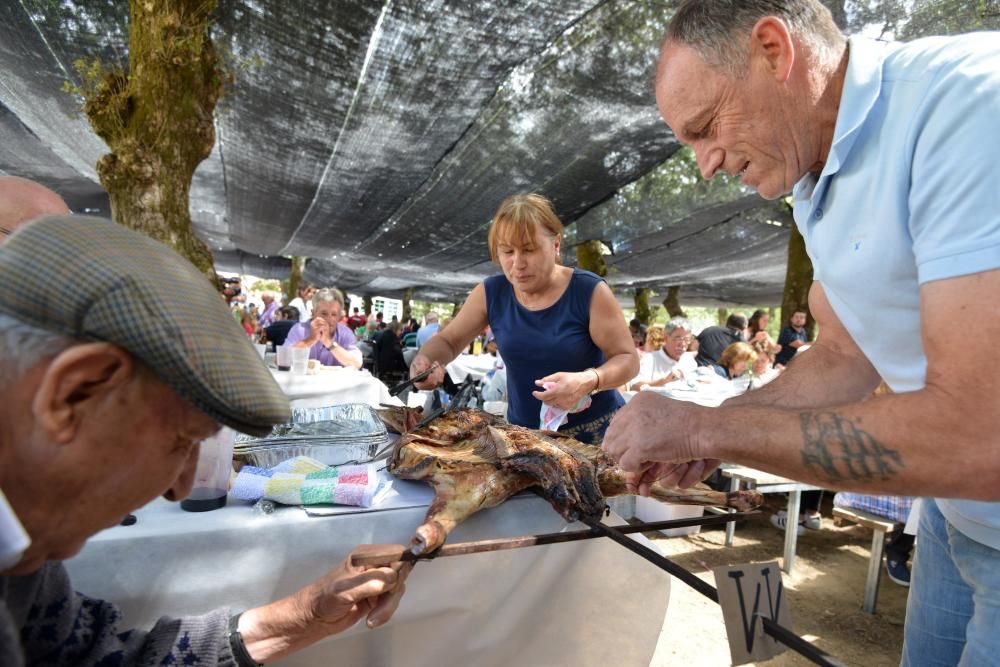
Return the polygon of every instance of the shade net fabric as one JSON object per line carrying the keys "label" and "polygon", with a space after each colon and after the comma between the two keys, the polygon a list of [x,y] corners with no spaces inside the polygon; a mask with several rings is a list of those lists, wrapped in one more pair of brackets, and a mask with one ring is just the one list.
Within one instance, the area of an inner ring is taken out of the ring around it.
{"label": "shade net fabric", "polygon": [[[651,86],[659,43],[675,1],[520,0],[516,2],[423,0],[347,1],[220,0],[212,33],[233,80],[216,110],[217,145],[194,175],[190,207],[197,234],[213,249],[217,268],[267,277],[286,277],[292,256],[306,256],[305,279],[365,294],[397,295],[410,288],[415,298],[454,300],[495,269],[485,244],[486,228],[500,201],[514,192],[537,191],[551,198],[567,228],[565,262],[574,263],[573,244],[597,238],[608,247],[609,280],[615,288],[683,286],[686,302],[772,303],[780,299],[791,221],[785,203],[765,201],[731,181],[700,183],[691,154],[683,150],[657,113]],[[0,4],[0,171],[40,180],[63,194],[74,210],[111,215],[93,165],[108,150],[79,111],[80,101],[64,85],[80,85],[76,61],[128,62],[128,4],[114,0],[21,0]],[[846,31],[903,36],[1000,27],[1000,19],[961,2],[829,2]]]}

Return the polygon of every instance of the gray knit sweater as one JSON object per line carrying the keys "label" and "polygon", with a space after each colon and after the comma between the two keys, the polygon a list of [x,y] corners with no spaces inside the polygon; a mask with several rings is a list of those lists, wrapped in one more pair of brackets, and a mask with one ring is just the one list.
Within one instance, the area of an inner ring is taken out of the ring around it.
{"label": "gray knit sweater", "polygon": [[109,667],[132,665],[218,665],[224,667],[236,667],[227,637],[228,609],[220,609],[201,616],[180,618],[162,617],[149,632],[117,629],[122,615],[113,604],[84,596],[72,590],[66,570],[60,562],[49,562],[35,574],[17,577],[0,577],[0,666],[11,667],[78,665]]}

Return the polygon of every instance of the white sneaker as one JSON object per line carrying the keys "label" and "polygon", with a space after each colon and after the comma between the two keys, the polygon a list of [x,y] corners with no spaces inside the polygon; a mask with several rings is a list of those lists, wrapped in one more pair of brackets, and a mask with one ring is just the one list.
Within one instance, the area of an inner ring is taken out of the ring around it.
{"label": "white sneaker", "polygon": [[802,521],[799,523],[811,530],[822,530],[822,519],[821,515],[817,515],[813,516],[808,516]]}
{"label": "white sneaker", "polygon": [[[785,531],[787,526],[788,521],[787,512],[783,511],[779,511],[778,513],[771,516],[770,521],[772,525],[782,531]],[[796,532],[798,536],[802,536],[805,531],[804,525],[801,521],[796,528]]]}

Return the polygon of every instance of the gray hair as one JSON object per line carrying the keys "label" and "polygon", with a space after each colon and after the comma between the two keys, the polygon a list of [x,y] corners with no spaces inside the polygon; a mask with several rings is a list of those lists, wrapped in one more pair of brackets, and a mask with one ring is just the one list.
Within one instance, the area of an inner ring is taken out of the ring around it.
{"label": "gray hair", "polygon": [[692,326],[689,320],[684,317],[674,317],[667,322],[664,327],[665,332],[668,336],[678,329],[683,329],[689,332],[692,332]]}
{"label": "gray hair", "polygon": [[0,313],[0,364],[5,369],[3,381],[4,384],[19,380],[28,370],[41,361],[51,359],[79,342],[73,338],[28,324],[11,316]]}
{"label": "gray hair", "polygon": [[780,18],[794,35],[810,47],[816,57],[826,62],[839,58],[845,42],[845,37],[834,21],[832,14],[819,0],[683,0],[668,26],[665,42],[675,42],[690,47],[710,66],[722,69],[732,76],[743,76],[748,68],[748,38],[755,24],[762,18],[769,16]]}
{"label": "gray hair", "polygon": [[343,294],[341,291],[335,288],[322,288],[316,291],[312,299],[312,303],[314,308],[321,303],[338,303],[343,307],[345,306],[345,302]]}

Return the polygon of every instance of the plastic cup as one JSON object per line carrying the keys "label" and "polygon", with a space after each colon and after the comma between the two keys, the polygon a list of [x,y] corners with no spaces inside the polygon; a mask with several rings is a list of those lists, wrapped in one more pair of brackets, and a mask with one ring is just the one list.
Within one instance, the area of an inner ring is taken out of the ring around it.
{"label": "plastic cup", "polygon": [[224,426],[216,435],[201,442],[193,487],[189,496],[181,501],[181,509],[198,513],[225,507],[232,468],[234,443],[236,432]]}
{"label": "plastic cup", "polygon": [[255,343],[254,346],[258,354],[263,361],[264,361],[267,349],[267,344]]}
{"label": "plastic cup", "polygon": [[291,369],[292,359],[292,352],[294,348],[290,346],[283,345],[277,347],[276,354],[276,363],[279,371],[288,371]]}
{"label": "plastic cup", "polygon": [[306,374],[308,367],[310,348],[306,347],[296,347],[291,349],[291,372],[294,374],[301,375]]}

